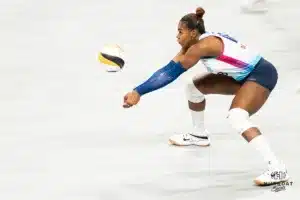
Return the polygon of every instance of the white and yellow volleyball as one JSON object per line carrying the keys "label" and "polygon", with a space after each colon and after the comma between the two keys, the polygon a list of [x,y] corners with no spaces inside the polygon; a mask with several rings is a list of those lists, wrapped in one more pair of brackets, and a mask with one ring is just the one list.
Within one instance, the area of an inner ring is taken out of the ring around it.
{"label": "white and yellow volleyball", "polygon": [[105,45],[99,53],[98,55],[98,59],[107,72],[117,72],[121,70],[124,67],[125,63],[124,52],[122,48],[118,45],[114,44],[113,45],[109,44],[111,45]]}

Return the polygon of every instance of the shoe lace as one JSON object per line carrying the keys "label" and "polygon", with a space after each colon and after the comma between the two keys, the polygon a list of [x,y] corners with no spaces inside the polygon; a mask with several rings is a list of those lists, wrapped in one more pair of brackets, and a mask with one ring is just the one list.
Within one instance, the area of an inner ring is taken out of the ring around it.
{"label": "shoe lace", "polygon": [[190,134],[186,133],[184,135],[183,133],[183,138],[186,139],[190,139],[190,137],[191,139]]}
{"label": "shoe lace", "polygon": [[272,170],[269,169],[265,170],[263,174],[266,175],[270,176],[271,175],[271,171]]}

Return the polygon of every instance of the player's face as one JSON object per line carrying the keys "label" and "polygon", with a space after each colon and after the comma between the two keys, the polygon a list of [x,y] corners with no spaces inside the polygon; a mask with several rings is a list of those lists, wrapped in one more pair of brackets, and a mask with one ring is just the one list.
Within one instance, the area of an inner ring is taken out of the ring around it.
{"label": "player's face", "polygon": [[179,22],[178,27],[177,42],[184,48],[188,48],[192,43],[195,39],[197,35],[196,31],[188,29],[185,23]]}

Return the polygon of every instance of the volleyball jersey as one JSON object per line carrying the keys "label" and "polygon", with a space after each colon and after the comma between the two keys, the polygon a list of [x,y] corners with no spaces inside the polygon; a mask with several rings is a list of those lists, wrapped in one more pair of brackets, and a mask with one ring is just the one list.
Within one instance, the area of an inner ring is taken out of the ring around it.
{"label": "volleyball jersey", "polygon": [[223,40],[224,47],[223,51],[221,55],[217,57],[208,57],[200,59],[209,72],[216,74],[223,74],[231,77],[238,81],[243,80],[255,67],[262,57],[259,53],[249,49],[246,45],[242,44],[234,38],[224,33],[218,33],[210,32],[200,35],[200,40],[209,36],[215,36]]}

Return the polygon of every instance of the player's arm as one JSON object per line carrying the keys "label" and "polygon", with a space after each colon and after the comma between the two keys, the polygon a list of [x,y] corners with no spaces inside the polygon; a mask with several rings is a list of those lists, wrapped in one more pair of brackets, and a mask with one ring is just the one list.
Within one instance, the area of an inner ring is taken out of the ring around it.
{"label": "player's arm", "polygon": [[150,78],[140,85],[133,89],[141,96],[147,93],[154,91],[163,87],[169,84],[178,78],[179,76],[192,67],[196,64],[197,64],[201,57],[207,56],[210,55],[211,51],[209,45],[205,44],[206,43],[199,42],[191,47],[183,54],[182,52],[180,53],[166,65],[154,73]]}

